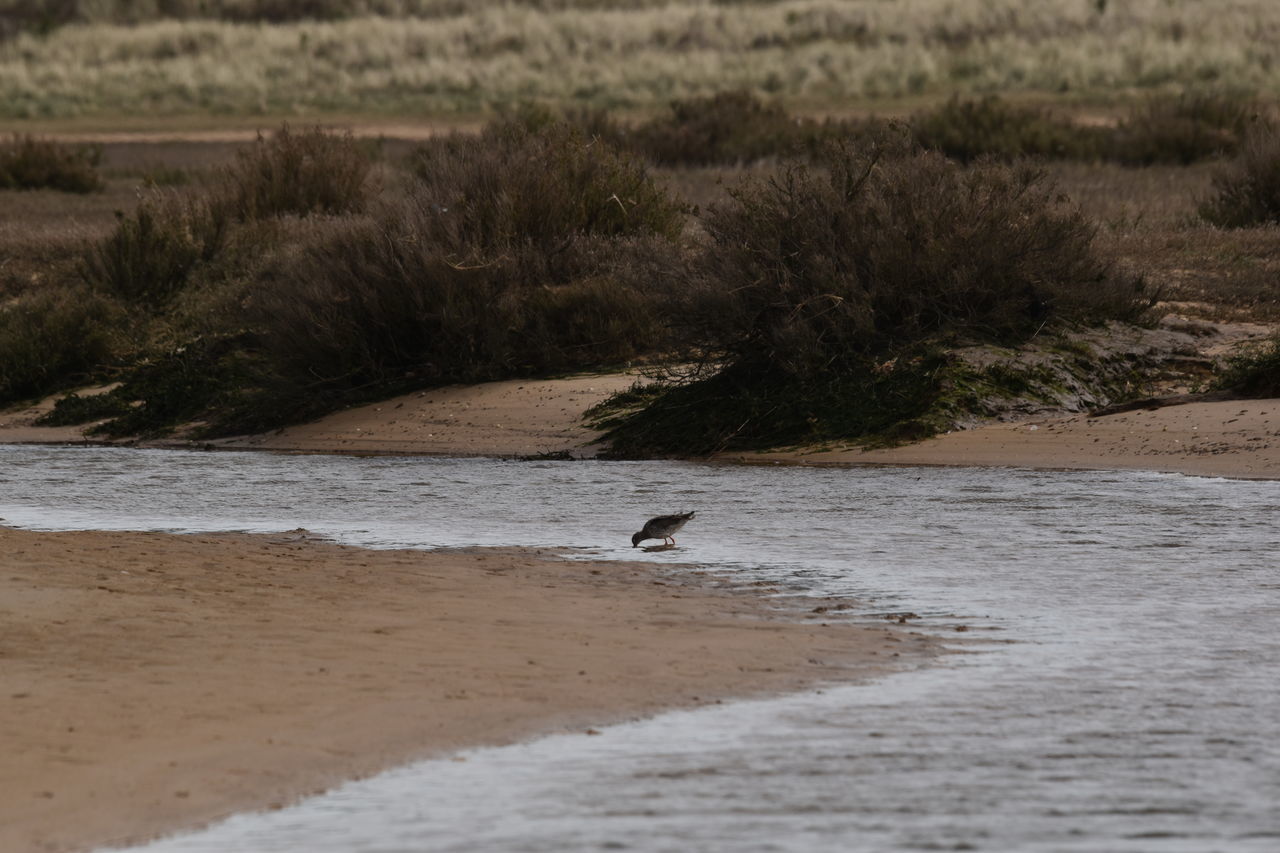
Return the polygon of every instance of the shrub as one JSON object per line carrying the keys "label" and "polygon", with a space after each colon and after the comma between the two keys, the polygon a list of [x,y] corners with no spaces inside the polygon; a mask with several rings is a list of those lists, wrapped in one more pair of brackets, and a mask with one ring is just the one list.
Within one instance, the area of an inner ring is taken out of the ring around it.
{"label": "shrub", "polygon": [[113,436],[144,436],[162,434],[177,425],[198,419],[235,402],[248,372],[242,368],[244,360],[241,354],[247,342],[241,333],[198,337],[155,353],[133,367],[122,384],[104,396],[102,407],[106,411],[114,404],[120,412],[113,419],[95,428],[92,432]]}
{"label": "shrub", "polygon": [[422,230],[421,237],[440,249],[448,260],[464,268],[504,261],[511,276],[532,284],[561,284],[581,275],[580,248],[593,239],[652,236],[674,240],[683,227],[685,209],[655,184],[642,163],[632,156],[585,136],[580,129],[560,121],[533,132],[521,123],[507,122],[489,125],[478,139],[456,134],[419,147],[411,159],[411,168],[421,183],[413,191],[414,220]]}
{"label": "shrub", "polygon": [[1260,125],[1247,135],[1236,160],[1218,172],[1213,179],[1214,195],[1200,204],[1199,211],[1202,218],[1221,227],[1238,228],[1280,222],[1280,133],[1274,125]]}
{"label": "shrub", "polygon": [[669,115],[654,119],[636,128],[631,143],[652,160],[662,165],[700,165],[746,163],[769,157],[791,155],[801,145],[808,124],[793,120],[779,104],[767,104],[748,92],[737,91],[671,102]]}
{"label": "shrub", "polygon": [[230,222],[226,205],[203,196],[158,193],[144,198],[132,215],[117,214],[119,221],[114,232],[89,248],[81,263],[81,275],[91,285],[125,301],[154,308],[162,306],[184,287],[197,266],[213,259],[225,246]]}
{"label": "shrub", "polygon": [[692,319],[701,359],[724,366],[715,377],[673,389],[643,410],[617,423],[609,436],[618,452],[697,452],[860,435],[891,422],[924,432],[919,415],[941,388],[940,344],[1025,341],[1054,320],[1135,319],[1150,304],[1141,281],[1120,276],[1092,250],[1093,227],[1034,168],[987,163],[963,169],[933,151],[889,157],[837,148],[815,166],[793,165],[773,179],[750,181],[732,192],[730,204],[712,209],[705,220],[709,243],[693,271],[682,313]]}
{"label": "shrub", "polygon": [[1090,159],[1099,153],[1101,140],[1098,131],[1059,120],[1040,110],[1012,105],[995,96],[974,100],[953,96],[947,103],[933,110],[916,115],[910,123],[918,144],[966,163],[985,156],[1006,160],[1027,156],[1058,158]]}
{"label": "shrub", "polygon": [[1155,97],[1136,107],[1116,128],[1107,154],[1111,158],[1127,165],[1150,165],[1158,163],[1188,164],[1235,151],[1250,127],[1258,121],[1258,107],[1252,100],[1228,95],[1200,93],[1185,93],[1178,96]]}
{"label": "shrub", "polygon": [[38,396],[82,381],[112,362],[122,349],[119,330],[124,321],[119,307],[82,287],[42,290],[19,297],[0,308],[0,400],[6,403]]}
{"label": "shrub", "polygon": [[48,140],[38,139],[29,135],[14,135],[9,142],[0,144],[0,189],[53,189],[67,192],[86,193],[103,190],[103,182],[96,170],[101,153],[99,148],[88,146],[73,148]]}
{"label": "shrub", "polygon": [[1230,359],[1214,383],[1215,389],[1228,391],[1250,398],[1267,398],[1280,397],[1280,337],[1274,337],[1266,342],[1253,347]]}
{"label": "shrub", "polygon": [[369,199],[370,160],[350,134],[334,135],[317,128],[297,134],[286,125],[268,139],[259,134],[255,144],[238,153],[236,161],[225,174],[231,208],[240,220],[253,220],[282,215],[337,214],[358,212],[364,209]]}
{"label": "shrub", "polygon": [[774,179],[749,182],[731,193],[732,203],[712,209],[705,222],[711,240],[698,271],[711,298],[708,320],[733,358],[760,360],[800,375],[825,369],[833,360],[880,355],[908,343],[945,335],[976,340],[1010,341],[1024,338],[1053,316],[1094,317],[1137,313],[1133,282],[1122,281],[1092,250],[1093,228],[1079,211],[1067,205],[1041,171],[1029,166],[979,165],[963,169],[930,151],[889,158],[837,148],[817,167],[794,165]]}
{"label": "shrub", "polygon": [[608,241],[595,252],[600,262],[583,265],[593,273],[564,283],[530,284],[511,258],[467,265],[453,262],[430,237],[433,211],[409,201],[381,211],[373,218],[333,226],[284,260],[250,299],[250,324],[261,331],[257,346],[286,395],[295,396],[298,410],[328,407],[349,395],[394,388],[552,372],[622,362],[663,343],[658,296],[635,286],[607,268],[604,258],[665,251],[652,240]]}
{"label": "shrub", "polygon": [[560,121],[541,126],[509,120],[493,124],[480,136],[442,138],[420,148],[411,162],[418,179],[362,216],[307,221],[308,236],[266,268],[247,299],[247,323],[253,330],[257,394],[246,396],[220,428],[260,428],[312,415],[352,401],[425,385],[552,372],[621,362],[665,344],[661,295],[644,275],[677,250],[672,240],[683,228],[683,208],[666,197],[634,159]]}

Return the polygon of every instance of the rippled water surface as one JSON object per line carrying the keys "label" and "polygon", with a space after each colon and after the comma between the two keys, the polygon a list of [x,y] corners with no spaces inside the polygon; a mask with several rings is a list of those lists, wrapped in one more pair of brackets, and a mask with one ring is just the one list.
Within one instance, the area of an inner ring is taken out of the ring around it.
{"label": "rippled water surface", "polygon": [[39,528],[277,531],[301,527],[347,542],[375,547],[527,544],[577,548],[602,558],[635,558],[628,537],[649,514],[696,508],[677,550],[640,557],[777,582],[793,592],[851,595],[868,603],[855,619],[909,609],[926,629],[949,635],[956,624],[969,625],[982,653],[952,656],[937,666],[816,693],[675,713],[608,729],[601,737],[561,736],[405,768],[278,812],[238,817],[208,831],[156,842],[149,853],[233,851],[703,850],[1280,851],[1280,484],[1132,473],[925,469],[808,469],[649,463],[524,463],[483,460],[311,457],[90,449],[0,448],[0,515],[10,524]]}

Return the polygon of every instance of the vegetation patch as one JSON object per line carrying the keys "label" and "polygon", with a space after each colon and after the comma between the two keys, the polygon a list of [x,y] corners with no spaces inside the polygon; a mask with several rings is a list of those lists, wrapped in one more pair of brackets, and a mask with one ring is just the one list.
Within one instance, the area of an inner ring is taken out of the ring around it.
{"label": "vegetation patch", "polygon": [[[655,185],[640,161],[558,120],[533,131],[526,123],[505,121],[479,135],[438,139],[416,152],[403,184],[370,205],[363,200],[363,178],[337,181],[358,194],[303,193],[284,203],[273,191],[312,172],[315,187],[342,171],[317,165],[352,163],[350,138],[281,133],[278,142],[259,141],[211,185],[186,192],[154,192],[86,253],[81,272],[97,293],[133,310],[149,341],[111,394],[93,404],[70,398],[55,411],[55,419],[112,417],[96,431],[109,435],[152,435],[190,421],[202,421],[201,435],[262,430],[410,388],[620,364],[655,351],[667,340],[663,297],[648,272],[675,264],[687,211]],[[326,208],[317,198],[360,200]]]}
{"label": "vegetation patch", "polygon": [[1247,136],[1236,159],[1221,170],[1213,179],[1213,194],[1200,205],[1199,211],[1202,218],[1215,225],[1230,228],[1242,228],[1280,222],[1280,129],[1273,125],[1261,125]]}
{"label": "vegetation patch", "polygon": [[693,265],[682,314],[690,319],[696,360],[722,366],[713,376],[675,386],[640,411],[618,419],[607,436],[618,455],[687,454],[833,438],[916,437],[939,427],[932,407],[963,368],[938,353],[962,343],[1017,343],[1034,337],[1052,323],[1139,319],[1153,299],[1141,280],[1118,272],[1092,250],[1093,229],[1034,168],[986,163],[965,169],[937,154],[891,145],[869,152],[833,147],[817,164],[794,164],[776,177],[748,183],[730,193],[731,203],[712,209],[704,220],[709,242]]}
{"label": "vegetation patch", "polygon": [[1088,160],[1101,155],[1105,138],[1103,129],[1082,127],[1055,117],[1043,110],[1013,105],[995,95],[976,99],[963,99],[955,95],[942,106],[916,115],[910,123],[914,137],[923,147],[941,152],[962,162],[971,162],[982,157],[994,157],[1006,161],[1026,157]]}
{"label": "vegetation patch", "polygon": [[1191,91],[1174,96],[1154,96],[1137,105],[1112,133],[1106,151],[1109,158],[1126,165],[1139,166],[1167,163],[1184,165],[1236,152],[1249,130],[1262,121],[1260,105],[1254,99],[1231,93]]}
{"label": "vegetation patch", "polygon": [[471,114],[533,98],[562,106],[655,109],[675,98],[705,97],[730,88],[820,105],[1012,91],[1091,98],[1102,94],[1171,91],[1206,85],[1241,91],[1280,92],[1280,64],[1266,60],[1273,49],[1272,0],[1233,0],[1228,4],[1186,0],[1139,3],[1080,2],[1041,4],[1029,15],[1026,0],[911,0],[777,0],[773,2],[720,2],[713,0],[546,0],[530,4],[500,0],[163,0],[0,0],[0,114],[15,118],[121,114],[146,104],[149,114]]}
{"label": "vegetation patch", "polygon": [[102,150],[96,146],[82,146],[74,147],[29,135],[15,134],[8,142],[0,142],[0,190],[11,189],[23,190],[48,189],[66,192],[85,193],[100,191],[105,186],[97,170]]}
{"label": "vegetation patch", "polygon": [[1230,358],[1213,383],[1213,389],[1227,391],[1249,398],[1267,398],[1280,397],[1280,337],[1275,337]]}
{"label": "vegetation patch", "polygon": [[727,165],[748,163],[767,158],[787,157],[813,148],[820,140],[850,134],[853,125],[842,122],[820,122],[791,116],[780,104],[766,102],[749,92],[740,90],[709,96],[674,100],[669,107],[669,113],[642,124],[628,134],[627,144],[658,164],[693,166],[716,164]]}
{"label": "vegetation patch", "polygon": [[11,403],[36,397],[83,382],[123,356],[128,347],[121,331],[127,324],[123,311],[111,301],[81,286],[50,288],[24,295],[0,306],[0,403]]}
{"label": "vegetation patch", "polygon": [[370,197],[370,160],[350,134],[332,134],[316,128],[297,133],[286,125],[268,137],[259,134],[256,143],[238,154],[236,162],[225,176],[226,203],[240,220],[254,220],[287,215],[338,215],[363,211]]}
{"label": "vegetation patch", "polygon": [[202,196],[158,192],[142,200],[132,215],[117,212],[118,226],[109,236],[90,247],[83,257],[80,270],[85,281],[98,290],[132,304],[156,308],[164,305],[186,285],[197,267],[212,260],[225,246],[230,228],[226,206]]}

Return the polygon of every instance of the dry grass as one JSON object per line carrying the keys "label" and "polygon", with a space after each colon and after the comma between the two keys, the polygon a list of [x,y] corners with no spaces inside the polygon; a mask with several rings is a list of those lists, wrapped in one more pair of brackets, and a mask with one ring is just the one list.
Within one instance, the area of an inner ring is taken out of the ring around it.
{"label": "dry grass", "polygon": [[817,103],[1004,92],[1112,98],[1123,92],[1177,91],[1200,86],[1258,92],[1279,92],[1280,10],[1269,0],[1131,0],[1125,3],[1027,3],[1023,0],[786,0],[770,3],[717,3],[710,0],[685,0],[655,8],[647,4],[458,4],[448,16],[425,18],[364,17],[267,25],[197,20],[152,21],[130,26],[101,23],[60,27],[45,38],[24,34],[0,43],[0,116],[37,117],[133,112],[142,104],[153,114],[208,111],[285,114],[297,111],[471,111],[532,98],[568,104],[654,108],[672,99],[738,88]]}

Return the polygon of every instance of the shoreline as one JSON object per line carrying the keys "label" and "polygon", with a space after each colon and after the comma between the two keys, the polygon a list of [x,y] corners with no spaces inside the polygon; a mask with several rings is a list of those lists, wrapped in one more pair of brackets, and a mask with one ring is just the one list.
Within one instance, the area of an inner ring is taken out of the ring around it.
{"label": "shoreline", "polygon": [[7,759],[0,773],[0,850],[75,851],[134,843],[209,823],[238,812],[277,808],[343,782],[468,747],[503,744],[556,732],[579,732],[672,709],[865,679],[920,663],[938,652],[937,642],[899,627],[834,621],[797,603],[783,608],[757,590],[728,590],[709,579],[651,563],[567,560],[543,549],[472,549],[448,552],[367,550],[318,540],[303,531],[268,535],[105,532],[36,532],[0,527],[7,572],[0,579],[0,693],[6,700]]}
{"label": "shoreline", "polygon": [[1140,408],[1099,416],[1081,414],[1036,418],[957,431],[900,447],[872,449],[850,448],[806,449],[736,455],[737,461],[759,464],[773,462],[819,466],[876,465],[923,467],[1011,467],[1041,470],[1124,470],[1252,480],[1280,480],[1280,399],[1239,399],[1221,401],[1189,402],[1153,408]]}
{"label": "shoreline", "polygon": [[[0,444],[76,445],[223,450],[261,450],[286,453],[572,459],[595,458],[600,451],[600,433],[581,422],[588,408],[633,385],[635,373],[589,374],[546,380],[512,380],[430,389],[333,413],[317,420],[261,434],[203,441],[172,439],[142,442],[96,442],[83,436],[85,427],[37,427],[32,422],[52,405],[50,401],[0,414]],[[805,447],[748,453],[727,451],[699,462],[841,466],[1009,467],[1043,470],[1135,470],[1242,479],[1280,479],[1280,399],[1238,399],[1187,402],[1132,409],[1103,415],[1063,414],[981,425],[893,448]]]}

